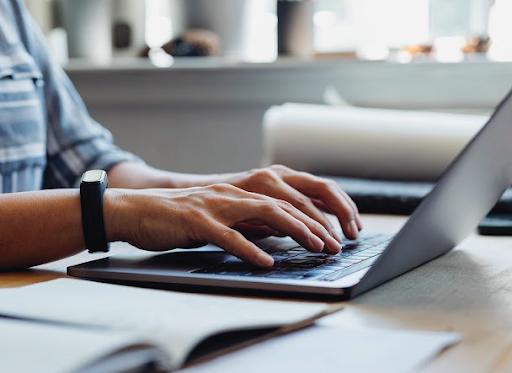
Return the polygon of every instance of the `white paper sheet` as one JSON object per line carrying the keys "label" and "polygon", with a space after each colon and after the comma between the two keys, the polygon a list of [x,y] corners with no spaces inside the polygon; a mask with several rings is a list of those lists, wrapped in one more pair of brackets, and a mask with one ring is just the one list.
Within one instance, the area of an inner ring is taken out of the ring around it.
{"label": "white paper sheet", "polygon": [[264,164],[279,163],[301,170],[322,174],[345,176],[411,180],[435,180],[450,162],[486,122],[487,116],[422,112],[416,111],[391,110],[299,104],[287,104],[269,109],[264,118]]}
{"label": "white paper sheet", "polygon": [[129,334],[122,332],[107,332],[97,329],[75,328],[8,319],[0,319],[0,371],[5,372],[28,373],[67,373],[81,369],[99,359],[135,342],[142,343],[141,339],[133,339]]}
{"label": "white paper sheet", "polygon": [[162,344],[172,358],[173,366],[179,366],[190,350],[196,343],[204,338],[220,331],[236,330],[248,328],[285,325],[305,320],[323,312],[328,306],[324,304],[296,302],[287,302],[192,294],[158,290],[143,289],[132,287],[106,284],[82,280],[61,279],[21,288],[0,290],[0,314],[31,318],[98,326],[117,331],[127,331]]}
{"label": "white paper sheet", "polygon": [[395,330],[348,329],[320,326],[315,326],[305,330],[269,340],[264,342],[202,364],[183,370],[183,373],[234,373],[287,372],[358,373],[363,372],[396,373],[413,371],[437,355],[441,350],[458,342],[459,338],[455,333],[397,331]]}

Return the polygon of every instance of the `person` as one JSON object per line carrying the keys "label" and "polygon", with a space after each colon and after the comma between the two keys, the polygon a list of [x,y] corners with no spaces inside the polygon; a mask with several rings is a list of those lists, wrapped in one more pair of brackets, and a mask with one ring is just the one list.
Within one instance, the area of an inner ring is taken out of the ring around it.
{"label": "person", "polygon": [[272,257],[257,247],[249,238],[273,235],[290,236],[310,251],[335,254],[340,252],[342,239],[325,214],[330,212],[336,216],[345,235],[354,240],[363,226],[355,204],[334,182],[278,165],[238,173],[207,175],[183,174],[152,168],[137,157],[115,146],[110,133],[90,117],[81,99],[63,70],[54,62],[46,49],[43,36],[29,15],[21,0],[0,0],[0,270],[11,270],[30,267],[72,255],[84,250],[85,243],[81,223],[81,207],[78,186],[85,170],[98,169],[108,171],[109,187],[104,195],[103,210],[106,235],[109,241],[125,241],[139,248],[156,251],[196,247],[208,242],[218,245],[228,252],[254,265],[266,267],[273,265]]}

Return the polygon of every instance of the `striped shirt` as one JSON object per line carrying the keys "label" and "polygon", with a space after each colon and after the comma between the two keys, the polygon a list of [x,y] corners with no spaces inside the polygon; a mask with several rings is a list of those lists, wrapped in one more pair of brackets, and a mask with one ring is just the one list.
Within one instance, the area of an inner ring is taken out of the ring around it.
{"label": "striped shirt", "polygon": [[79,95],[66,75],[47,53],[43,36],[28,14],[21,0],[0,0],[0,193],[39,190],[43,188],[67,188],[77,186],[83,172],[89,169],[109,169],[119,162],[139,160],[135,156],[120,149],[113,144],[111,134],[104,128],[90,117]]}

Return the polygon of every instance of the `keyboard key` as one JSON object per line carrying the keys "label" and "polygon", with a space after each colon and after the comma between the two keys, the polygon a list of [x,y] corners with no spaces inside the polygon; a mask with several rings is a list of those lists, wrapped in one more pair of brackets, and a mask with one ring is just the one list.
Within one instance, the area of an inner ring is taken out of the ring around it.
{"label": "keyboard key", "polygon": [[331,273],[332,273],[332,271],[327,269],[317,268],[318,269],[311,270],[304,274],[303,277],[304,278],[310,279],[319,278],[327,275]]}
{"label": "keyboard key", "polygon": [[361,263],[367,261],[369,266],[385,248],[389,241],[388,237],[381,235],[365,236],[357,240],[344,240],[344,250],[338,255],[333,256],[322,253],[312,253],[299,246],[292,240],[288,239],[284,241],[277,239],[272,240],[273,246],[268,244],[265,248],[273,257],[275,262],[274,267],[267,269],[259,269],[244,263],[238,258],[229,258],[223,263],[212,267],[200,269],[192,272],[206,274],[220,275],[290,279],[303,279],[329,281],[334,281],[352,272],[351,266],[358,265],[357,269],[366,267]]}

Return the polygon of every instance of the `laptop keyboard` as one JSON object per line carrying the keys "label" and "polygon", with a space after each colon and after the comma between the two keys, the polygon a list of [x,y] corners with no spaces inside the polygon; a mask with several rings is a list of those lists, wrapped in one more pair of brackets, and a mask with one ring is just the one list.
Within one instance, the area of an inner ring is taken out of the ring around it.
{"label": "laptop keyboard", "polygon": [[274,258],[275,263],[272,268],[260,269],[245,263],[236,257],[231,257],[222,263],[209,267],[194,270],[192,273],[231,276],[256,277],[286,279],[303,279],[321,281],[333,281],[370,266],[384,250],[393,236],[383,234],[364,235],[355,241],[344,240],[342,253],[334,256],[326,254],[309,252],[291,239],[268,241],[271,243],[258,245]]}

